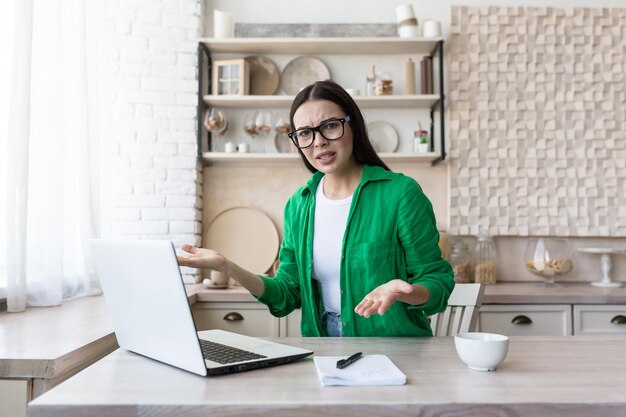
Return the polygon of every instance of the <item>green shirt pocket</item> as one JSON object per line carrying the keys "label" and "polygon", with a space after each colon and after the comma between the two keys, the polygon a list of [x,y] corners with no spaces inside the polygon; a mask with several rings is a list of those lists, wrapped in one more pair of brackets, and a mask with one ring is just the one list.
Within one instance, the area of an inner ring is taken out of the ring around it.
{"label": "green shirt pocket", "polygon": [[362,291],[367,294],[378,286],[391,280],[397,278],[396,264],[397,242],[393,241],[379,241],[375,242],[365,242],[354,244],[349,254],[350,258],[349,263],[353,287],[362,287]]}

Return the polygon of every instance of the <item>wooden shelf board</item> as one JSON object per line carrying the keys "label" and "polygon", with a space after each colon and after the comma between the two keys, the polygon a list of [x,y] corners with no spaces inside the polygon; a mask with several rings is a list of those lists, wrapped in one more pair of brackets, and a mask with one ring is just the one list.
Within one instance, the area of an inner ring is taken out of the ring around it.
{"label": "wooden shelf board", "polygon": [[[233,108],[289,108],[295,96],[287,95],[223,95],[219,96],[213,95],[204,95],[203,99],[206,105],[210,107]],[[362,108],[430,108],[438,102],[440,95],[401,95],[379,96],[356,96],[354,101]]]}
{"label": "wooden shelf board", "polygon": [[249,53],[252,49],[257,53],[300,54],[347,54],[360,55],[383,54],[430,54],[438,42],[444,38],[427,38],[369,37],[361,38],[240,38],[220,39],[204,38],[200,39],[209,49],[213,53]]}
{"label": "wooden shelf board", "polygon": [[[282,165],[296,165],[302,163],[299,154],[295,153],[234,153],[212,152],[205,152],[203,155],[203,160],[206,165],[213,166],[239,166],[263,164]],[[382,153],[378,154],[385,163],[421,163],[430,164],[437,160],[440,156],[438,153],[430,152],[425,154],[397,153]]]}

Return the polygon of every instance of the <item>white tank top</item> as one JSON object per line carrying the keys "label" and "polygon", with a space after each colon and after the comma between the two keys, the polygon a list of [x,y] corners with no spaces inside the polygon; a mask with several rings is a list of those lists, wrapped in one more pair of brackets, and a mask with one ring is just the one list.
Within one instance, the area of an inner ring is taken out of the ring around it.
{"label": "white tank top", "polygon": [[340,289],[339,281],[340,277],[342,242],[345,231],[351,203],[352,196],[339,200],[331,200],[325,196],[323,191],[324,177],[322,177],[316,192],[316,204],[314,222],[313,255],[313,266],[312,275],[320,284],[322,300],[325,310],[336,313],[341,314]]}

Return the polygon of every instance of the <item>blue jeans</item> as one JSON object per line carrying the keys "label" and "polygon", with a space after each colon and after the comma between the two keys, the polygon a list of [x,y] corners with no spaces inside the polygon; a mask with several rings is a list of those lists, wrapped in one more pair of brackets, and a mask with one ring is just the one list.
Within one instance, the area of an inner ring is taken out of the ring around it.
{"label": "blue jeans", "polygon": [[342,337],[343,335],[341,317],[338,313],[330,312],[326,311],[322,317],[322,324],[325,328],[328,336],[331,337]]}

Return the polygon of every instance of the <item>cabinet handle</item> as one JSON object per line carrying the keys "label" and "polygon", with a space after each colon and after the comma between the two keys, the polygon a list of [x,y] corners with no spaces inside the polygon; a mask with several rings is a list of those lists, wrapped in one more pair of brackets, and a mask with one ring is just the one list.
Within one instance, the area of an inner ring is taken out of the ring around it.
{"label": "cabinet handle", "polygon": [[511,323],[517,325],[525,325],[532,324],[532,320],[528,317],[524,315],[518,315],[512,319]]}
{"label": "cabinet handle", "polygon": [[223,320],[232,322],[237,321],[243,321],[244,319],[242,315],[236,312],[230,312],[224,316]]}
{"label": "cabinet handle", "polygon": [[615,324],[619,325],[622,324],[626,324],[626,316],[622,315],[618,315],[614,317],[610,320],[611,324]]}

